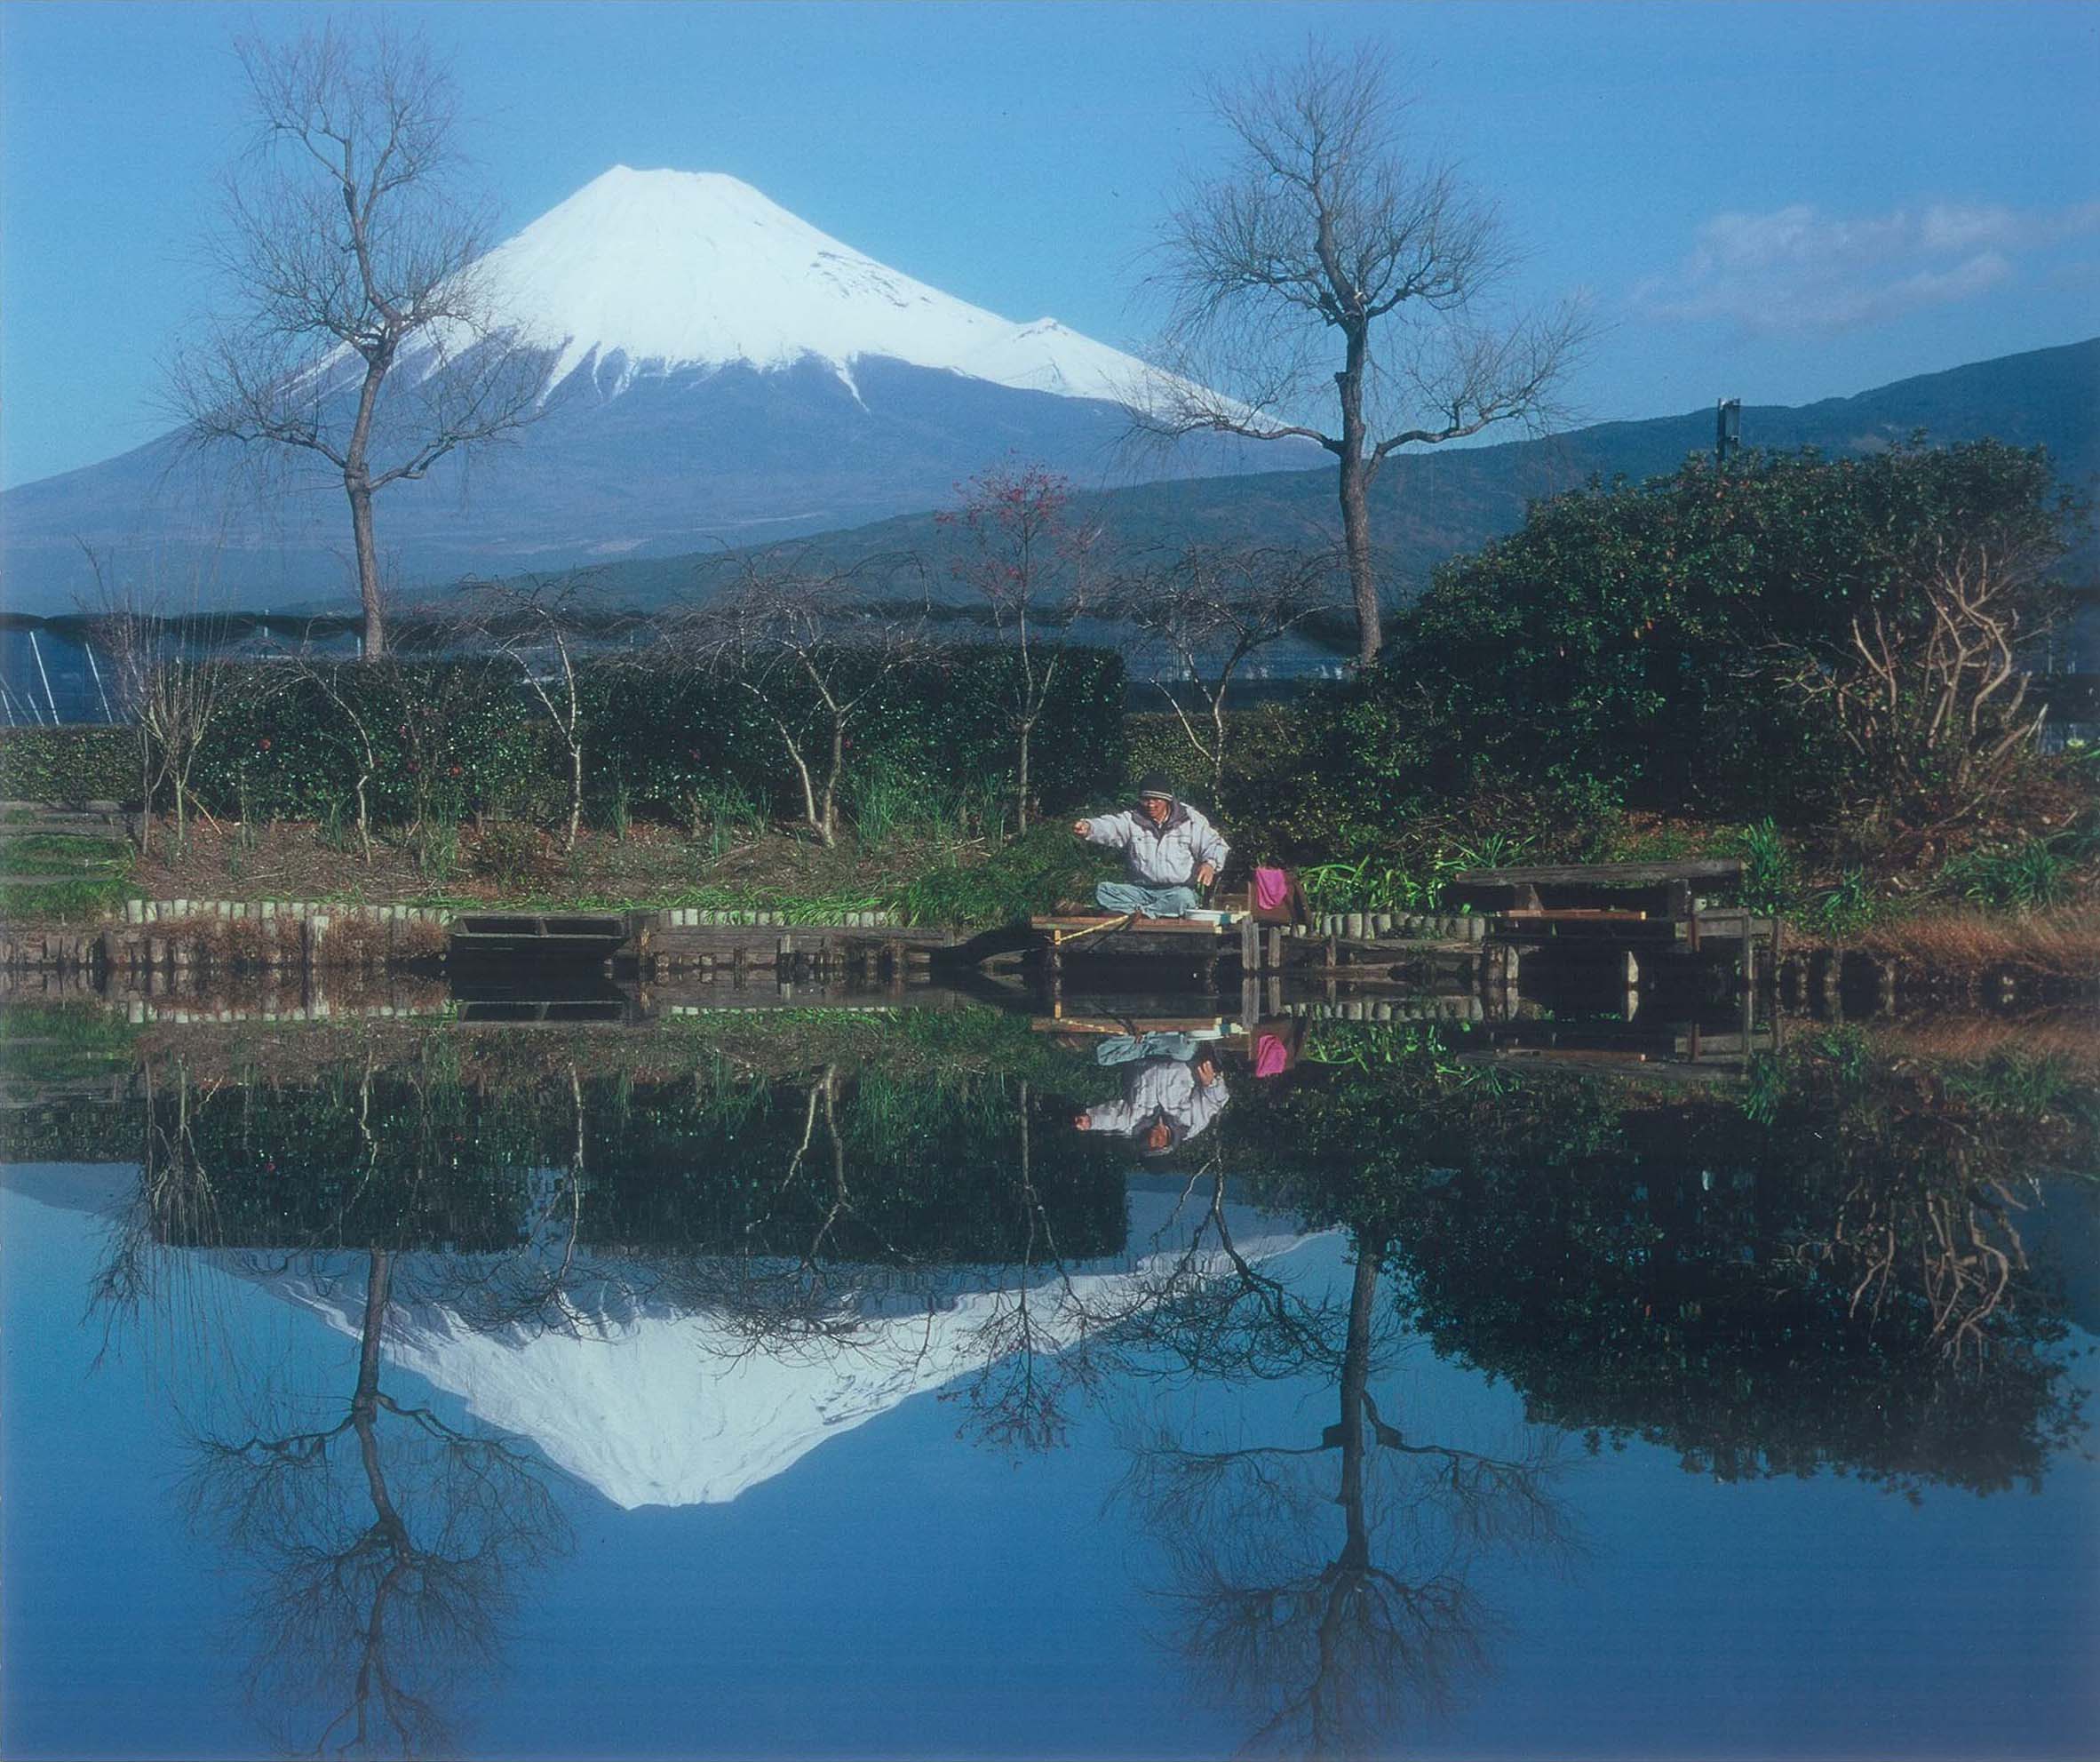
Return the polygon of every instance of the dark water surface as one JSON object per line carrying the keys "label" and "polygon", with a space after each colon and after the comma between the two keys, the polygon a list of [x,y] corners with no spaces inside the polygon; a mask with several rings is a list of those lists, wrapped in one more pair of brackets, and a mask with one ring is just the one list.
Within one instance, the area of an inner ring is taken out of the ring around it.
{"label": "dark water surface", "polygon": [[2100,1279],[2091,1072],[2007,1035],[1903,1041],[1818,1029],[1718,1081],[1624,1080],[1471,1057],[1463,1029],[1344,1023],[1125,1040],[980,1009],[820,1012],[621,1033],[442,1027],[143,1035],[57,1011],[13,1016],[4,1113],[4,1752],[10,1756],[257,1756],[314,1750],[446,1755],[2090,1755],[2100,1750],[2100,1495],[2087,1408]]}

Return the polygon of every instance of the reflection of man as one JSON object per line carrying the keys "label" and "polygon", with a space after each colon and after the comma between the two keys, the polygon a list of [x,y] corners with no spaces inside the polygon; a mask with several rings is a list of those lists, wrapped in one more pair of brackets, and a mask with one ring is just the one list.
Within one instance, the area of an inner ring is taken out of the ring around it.
{"label": "reflection of man", "polygon": [[1096,900],[1108,911],[1154,918],[1184,917],[1197,903],[1197,889],[1209,887],[1229,854],[1229,848],[1206,817],[1175,796],[1171,783],[1157,773],[1141,779],[1137,808],[1077,821],[1072,831],[1089,843],[1125,851],[1130,879],[1123,882],[1104,881],[1096,888]]}
{"label": "reflection of man", "polygon": [[1078,1130],[1119,1134],[1134,1138],[1146,1155],[1163,1155],[1199,1135],[1210,1126],[1229,1098],[1229,1090],[1213,1054],[1187,1034],[1157,1032],[1105,1040],[1096,1050],[1097,1064],[1125,1067],[1123,1100],[1097,1105],[1074,1117]]}

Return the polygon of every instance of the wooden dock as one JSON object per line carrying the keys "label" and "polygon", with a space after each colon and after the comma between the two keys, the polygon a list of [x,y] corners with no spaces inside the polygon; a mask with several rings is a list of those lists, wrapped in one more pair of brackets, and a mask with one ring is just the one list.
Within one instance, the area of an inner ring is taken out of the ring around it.
{"label": "wooden dock", "polygon": [[1054,1000],[1062,987],[1068,961],[1077,959],[1094,969],[1102,963],[1179,966],[1198,986],[1213,993],[1231,983],[1247,984],[1285,970],[1288,926],[1260,923],[1251,913],[1235,913],[1224,919],[1149,919],[1138,916],[1074,913],[1030,918],[1029,928]]}

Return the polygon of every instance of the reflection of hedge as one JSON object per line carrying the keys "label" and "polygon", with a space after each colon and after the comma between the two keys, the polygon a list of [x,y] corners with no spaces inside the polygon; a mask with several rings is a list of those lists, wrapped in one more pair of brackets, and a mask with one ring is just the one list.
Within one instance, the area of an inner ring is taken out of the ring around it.
{"label": "reflection of hedge", "polygon": [[[1340,1216],[1384,1251],[1401,1277],[1405,1316],[1443,1353],[1513,1384],[1535,1422],[1675,1449],[1690,1470],[1731,1479],[1835,1470],[1906,1489],[1937,1481],[1985,1490],[2036,1480],[2079,1424],[2079,1402],[2051,1346],[2063,1334],[2061,1299],[2045,1278],[2027,1275],[1981,1322],[1984,1358],[1943,1351],[1922,1272],[1936,1200],[1991,1208],[1988,1181],[2064,1160],[2065,1102],[1994,1112],[1901,1069],[1804,1054],[1763,1069],[1745,1090],[1667,1098],[1596,1080],[1542,1073],[1492,1083],[1427,1053],[1382,1067],[1326,1066],[1293,1086],[1245,1085],[1221,1128],[1230,1160],[1324,1223]],[[1901,1249],[1878,1315],[1850,1302],[1865,1270],[1856,1248],[1821,1257],[1840,1239],[1858,1243],[1861,1208],[1895,1232]]]}
{"label": "reflection of hedge", "polygon": [[107,727],[20,728],[0,730],[0,795],[12,800],[70,804],[96,800],[135,802],[139,786],[137,747],[131,730]]}
{"label": "reflection of hedge", "polygon": [[135,1161],[139,1152],[141,1123],[137,1106],[78,1096],[0,1111],[0,1163],[126,1163]]}
{"label": "reflection of hedge", "polygon": [[[335,666],[328,677],[347,712],[314,682],[272,667],[244,667],[200,755],[193,783],[205,805],[220,814],[308,818],[348,812],[362,753],[353,712],[376,748],[370,806],[380,822],[402,823],[422,813],[527,812],[565,793],[565,760],[510,662],[482,660]],[[752,695],[727,676],[592,664],[582,675],[587,793],[600,802],[624,791],[631,809],[683,817],[693,801],[733,785],[762,802],[790,806],[794,780],[779,737]],[[852,726],[848,770],[878,761],[932,783],[980,782],[1012,775],[1014,744],[1001,691],[1019,660],[1008,649],[976,644],[943,649],[881,682]],[[1057,690],[1034,735],[1030,770],[1043,801],[1054,809],[1118,784],[1124,768],[1122,658],[1110,650],[1069,650]],[[790,714],[818,727],[813,698],[789,697]]]}
{"label": "reflection of hedge", "polygon": [[[583,1084],[581,1240],[596,1248],[670,1248],[700,1254],[802,1254],[843,1191],[846,1200],[821,1252],[827,1260],[1003,1262],[1021,1258],[1032,1233],[1012,1171],[1020,1164],[1017,1089],[993,1077],[916,1084],[842,1080],[798,1161],[811,1120],[807,1086],[747,1084],[705,1095],[688,1084],[633,1087],[607,1079]],[[360,1247],[489,1251],[514,1248],[531,1229],[549,1169],[567,1170],[577,1151],[577,1119],[568,1084],[488,1091],[451,1081],[415,1083],[389,1072],[370,1083],[159,1093],[154,1104],[157,1140],[185,1144],[184,1161],[206,1179],[211,1207],[162,1221],[163,1235],[182,1246],[298,1249]],[[1123,1178],[1113,1151],[1072,1134],[1064,1112],[1039,1101],[1032,1111],[1032,1181],[1057,1253],[1072,1259],[1119,1252],[1126,1231]],[[1050,1254],[1040,1223],[1033,1232],[1038,1258]]]}
{"label": "reflection of hedge", "polygon": [[[602,1090],[592,1096],[584,1232],[594,1241],[673,1246],[701,1252],[799,1256],[815,1248],[823,1224],[823,1258],[853,1261],[1007,1262],[1021,1257],[1031,1230],[1013,1171],[1022,1165],[1019,1092],[992,1079],[962,1088],[863,1081],[842,1084],[827,1112],[820,1092],[813,1125],[807,1088],[779,1088],[754,1093],[732,1126],[650,1091],[612,1107]],[[1036,1257],[1091,1258],[1121,1251],[1126,1233],[1124,1182],[1113,1148],[1071,1131],[1069,1110],[1036,1100],[1028,1122],[1032,1184],[1051,1227],[1036,1229]]]}
{"label": "reflection of hedge", "polygon": [[514,1246],[529,1212],[532,1169],[546,1160],[553,1126],[526,1095],[506,1095],[500,1103],[454,1081],[412,1082],[386,1074],[368,1086],[342,1079],[306,1088],[158,1088],[152,1104],[155,1144],[197,1175],[211,1202],[160,1221],[164,1238],[181,1246],[300,1248],[367,1248],[495,1250]]}

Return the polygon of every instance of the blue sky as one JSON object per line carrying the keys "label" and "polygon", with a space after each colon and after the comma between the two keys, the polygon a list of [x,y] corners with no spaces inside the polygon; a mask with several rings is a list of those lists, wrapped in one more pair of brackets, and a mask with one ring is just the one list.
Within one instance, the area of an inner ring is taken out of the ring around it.
{"label": "blue sky", "polygon": [[[1728,395],[1786,403],[1852,392],[1908,374],[2100,332],[2100,5],[1118,4],[405,4],[388,7],[453,55],[471,116],[468,141],[509,231],[616,163],[731,171],[842,240],[914,275],[1016,320],[1046,315],[1126,347],[1153,328],[1139,291],[1146,246],[1175,179],[1216,154],[1197,84],[1318,33],[1386,39],[1412,74],[1420,138],[1496,197],[1526,258],[1526,292],[1586,291],[1605,329],[1572,392],[1587,419],[1663,414]],[[19,483],[108,456],[158,433],[158,364],[208,292],[193,241],[209,214],[212,177],[240,144],[240,89],[229,39],[246,24],[289,35],[322,8],[12,2],[0,10],[0,483]]]}

